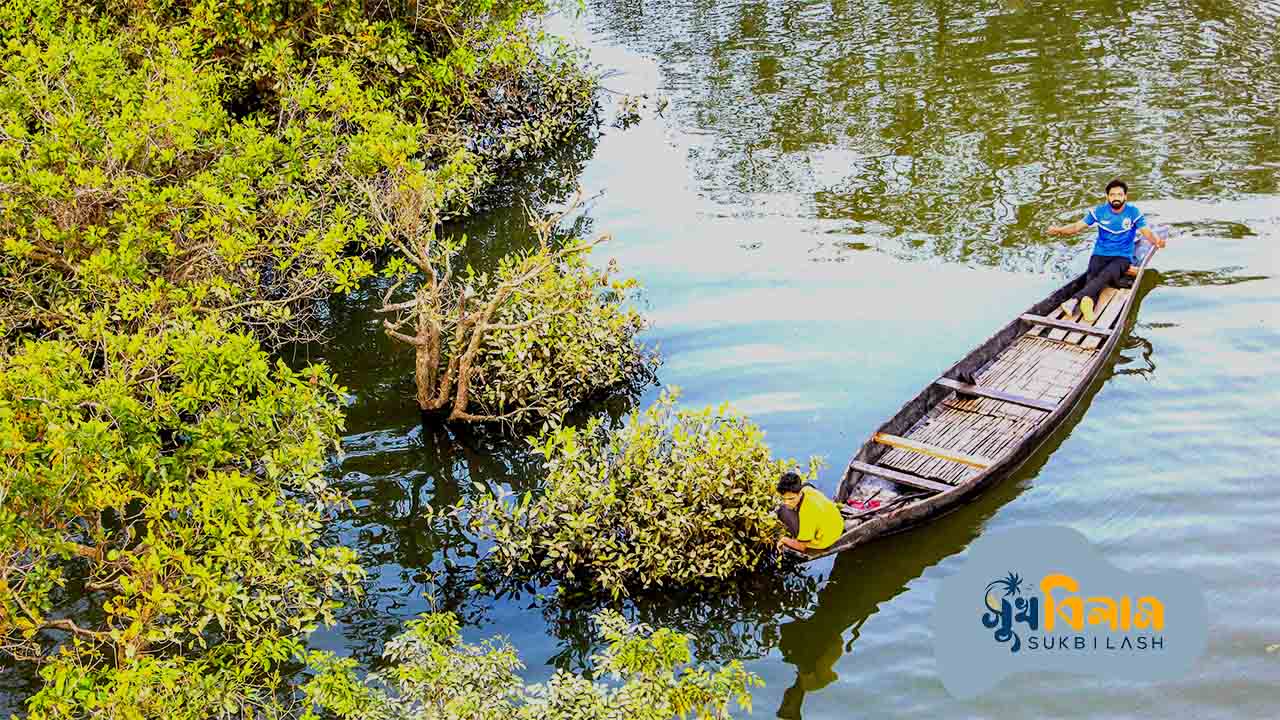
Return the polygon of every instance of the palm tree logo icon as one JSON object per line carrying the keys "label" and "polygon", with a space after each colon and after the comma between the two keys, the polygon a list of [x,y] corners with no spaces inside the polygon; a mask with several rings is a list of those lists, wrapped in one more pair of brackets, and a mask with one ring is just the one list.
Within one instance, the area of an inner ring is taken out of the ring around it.
{"label": "palm tree logo icon", "polygon": [[986,605],[990,609],[998,612],[1000,608],[993,606],[993,590],[1004,588],[1003,597],[1007,597],[1021,594],[1021,590],[1022,578],[1017,574],[1013,572],[1009,572],[1005,577],[993,581],[988,584],[985,591],[986,601]]}
{"label": "palm tree logo icon", "polygon": [[[984,612],[982,618],[983,625],[988,628],[995,628],[994,639],[1001,643],[1013,641],[1009,651],[1014,654],[1021,649],[1020,637],[1013,630],[1014,619],[1025,622],[1034,630],[1038,625],[1038,602],[1034,598],[1029,601],[1023,597],[1016,597],[1022,595],[1022,577],[1014,572],[1010,572],[1004,577],[989,582],[984,591]],[[1015,606],[1019,611],[1015,619],[1014,613]],[[1015,597],[1014,602],[1010,603],[1010,597]]]}

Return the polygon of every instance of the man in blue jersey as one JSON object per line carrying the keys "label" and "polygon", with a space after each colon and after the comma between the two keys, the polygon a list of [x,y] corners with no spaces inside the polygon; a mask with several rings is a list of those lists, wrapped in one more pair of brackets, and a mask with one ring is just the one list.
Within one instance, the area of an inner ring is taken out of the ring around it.
{"label": "man in blue jersey", "polygon": [[1087,211],[1083,219],[1067,226],[1050,226],[1047,231],[1050,235],[1063,237],[1074,235],[1094,225],[1098,226],[1098,236],[1088,267],[1086,284],[1073,297],[1062,303],[1061,307],[1068,319],[1074,316],[1078,305],[1085,322],[1092,324],[1095,320],[1095,307],[1102,289],[1113,284],[1129,270],[1134,250],[1136,234],[1140,232],[1156,248],[1164,247],[1165,241],[1149,229],[1143,213],[1135,206],[1127,205],[1127,184],[1119,178],[1110,181],[1106,187],[1107,201]]}

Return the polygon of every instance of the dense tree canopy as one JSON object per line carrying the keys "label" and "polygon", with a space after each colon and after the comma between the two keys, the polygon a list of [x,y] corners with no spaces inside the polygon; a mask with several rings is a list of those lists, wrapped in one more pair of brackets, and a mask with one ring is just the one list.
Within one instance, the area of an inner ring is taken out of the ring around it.
{"label": "dense tree canopy", "polygon": [[45,683],[30,705],[35,716],[201,717],[284,712],[279,682],[289,664],[302,658],[302,633],[329,618],[342,595],[357,592],[362,574],[352,550],[320,542],[325,521],[343,498],[329,487],[321,470],[341,431],[341,389],[323,366],[292,371],[266,352],[280,342],[313,335],[324,300],[369,278],[395,230],[380,223],[369,189],[389,182],[418,189],[432,219],[468,210],[506,165],[543,149],[592,117],[594,85],[574,56],[526,22],[544,9],[536,2],[389,3],[327,2],[69,2],[20,0],[0,6],[0,430],[0,648],[11,658],[39,663]]}
{"label": "dense tree canopy", "polygon": [[[0,488],[6,499],[0,514],[0,642],[16,658],[46,661],[45,686],[33,708],[57,717],[146,701],[127,692],[148,674],[197,664],[209,676],[271,674],[279,663],[298,653],[298,632],[332,616],[339,594],[357,592],[362,572],[351,549],[320,544],[321,525],[339,498],[329,489],[321,471],[340,420],[335,396],[341,391],[320,366],[296,373],[269,359],[250,337],[232,333],[208,319],[123,334],[84,324],[59,341],[27,342],[0,365]],[[232,693],[229,702],[250,701]]]}
{"label": "dense tree canopy", "polygon": [[535,54],[538,37],[520,22],[540,7],[527,3],[465,3],[424,9],[417,3],[380,3],[381,14],[363,15],[363,3],[107,3],[106,12],[55,2],[18,2],[5,7],[4,87],[0,88],[0,234],[2,238],[0,306],[9,329],[48,331],[85,308],[111,307],[111,319],[126,322],[152,312],[230,310],[267,338],[292,337],[318,298],[351,288],[374,271],[365,253],[378,248],[395,232],[370,211],[369,190],[394,176],[396,186],[417,188],[425,204],[416,210],[439,215],[468,208],[506,160],[544,148],[590,114],[592,83],[561,48]]}

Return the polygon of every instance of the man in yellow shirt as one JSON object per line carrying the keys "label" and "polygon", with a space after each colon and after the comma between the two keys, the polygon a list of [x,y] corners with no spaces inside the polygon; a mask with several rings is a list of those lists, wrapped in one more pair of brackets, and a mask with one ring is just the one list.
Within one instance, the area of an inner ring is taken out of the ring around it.
{"label": "man in yellow shirt", "polygon": [[775,513],[789,534],[781,538],[778,544],[802,552],[809,550],[820,550],[830,547],[843,533],[844,524],[839,508],[814,487],[805,485],[802,478],[794,472],[786,472],[780,478],[776,488],[782,499],[782,503]]}

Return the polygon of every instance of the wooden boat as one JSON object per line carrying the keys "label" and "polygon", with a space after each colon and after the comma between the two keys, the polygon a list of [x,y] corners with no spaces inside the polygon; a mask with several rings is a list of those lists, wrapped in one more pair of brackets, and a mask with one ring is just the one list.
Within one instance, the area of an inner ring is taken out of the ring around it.
{"label": "wooden boat", "polygon": [[[1013,320],[954,365],[889,419],[864,443],[847,466],[835,497],[846,520],[843,534],[830,548],[804,553],[806,559],[816,559],[916,525],[958,506],[1019,467],[1068,415],[1118,346],[1133,311],[1135,292],[1156,249],[1143,240],[1134,253],[1143,260],[1130,269],[1132,288],[1105,288],[1100,295],[1094,323],[1087,325],[1079,314],[1065,318],[1059,305],[1085,284],[1085,274],[1074,278]],[[1155,230],[1167,237],[1166,227]]]}

